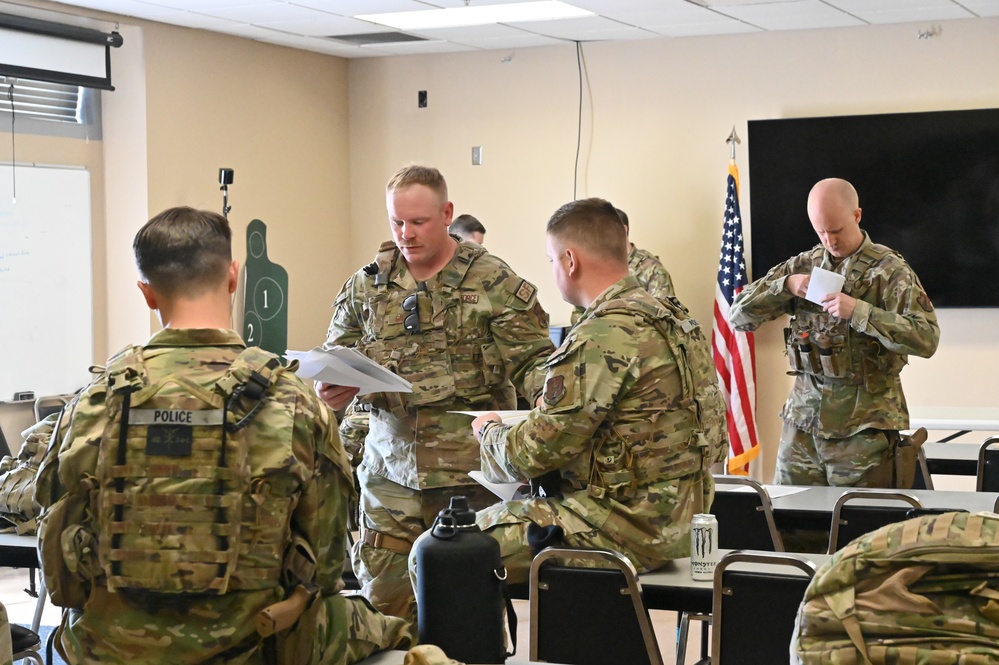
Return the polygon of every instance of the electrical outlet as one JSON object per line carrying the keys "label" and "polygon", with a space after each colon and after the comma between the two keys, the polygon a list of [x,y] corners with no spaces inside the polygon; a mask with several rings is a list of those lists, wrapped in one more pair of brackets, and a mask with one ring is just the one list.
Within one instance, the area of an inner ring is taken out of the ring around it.
{"label": "electrical outlet", "polygon": [[418,108],[426,108],[428,105],[428,96],[426,90],[419,90],[418,93]]}
{"label": "electrical outlet", "polygon": [[481,146],[472,146],[472,165],[482,165],[482,150]]}

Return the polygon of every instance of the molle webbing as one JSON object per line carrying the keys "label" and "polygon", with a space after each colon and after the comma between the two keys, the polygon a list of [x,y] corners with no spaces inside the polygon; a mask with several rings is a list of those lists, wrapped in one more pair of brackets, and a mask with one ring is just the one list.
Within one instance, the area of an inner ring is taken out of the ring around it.
{"label": "molle webbing", "polygon": [[257,506],[252,497],[247,438],[242,430],[261,408],[274,380],[284,369],[274,357],[255,348],[244,351],[214,386],[202,386],[180,375],[164,375],[151,383],[138,346],[109,362],[109,414],[113,419],[104,436],[117,442],[100,446],[97,474],[101,489],[98,496],[100,558],[110,590],[134,590],[158,593],[223,593],[230,590],[277,587],[281,572],[280,559],[289,517],[287,509]]}

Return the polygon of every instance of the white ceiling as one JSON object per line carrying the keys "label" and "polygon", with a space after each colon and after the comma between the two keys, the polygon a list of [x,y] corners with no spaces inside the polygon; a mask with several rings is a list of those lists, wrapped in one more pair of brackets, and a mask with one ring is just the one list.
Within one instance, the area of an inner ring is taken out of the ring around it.
{"label": "white ceiling", "polygon": [[[350,58],[403,54],[415,54],[500,49],[548,45],[574,41],[626,40],[901,23],[915,23],[915,31],[928,34],[948,20],[999,16],[999,0],[566,0],[562,2],[595,12],[593,17],[482,26],[411,31],[406,34],[426,40],[361,46],[336,40],[336,36],[390,32],[388,28],[353,17],[360,14],[462,7],[467,0],[62,0],[62,4],[240,36],[271,43]],[[469,0],[472,5],[506,4],[527,0]]]}

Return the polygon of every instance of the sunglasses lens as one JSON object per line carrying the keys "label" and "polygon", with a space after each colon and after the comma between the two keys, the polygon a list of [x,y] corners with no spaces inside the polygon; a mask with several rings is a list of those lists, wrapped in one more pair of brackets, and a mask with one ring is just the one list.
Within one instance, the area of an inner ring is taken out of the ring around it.
{"label": "sunglasses lens", "polygon": [[406,312],[410,312],[405,318],[403,324],[406,331],[412,333],[421,333],[419,314],[418,299],[418,294],[414,293],[406,297],[402,305],[402,309]]}

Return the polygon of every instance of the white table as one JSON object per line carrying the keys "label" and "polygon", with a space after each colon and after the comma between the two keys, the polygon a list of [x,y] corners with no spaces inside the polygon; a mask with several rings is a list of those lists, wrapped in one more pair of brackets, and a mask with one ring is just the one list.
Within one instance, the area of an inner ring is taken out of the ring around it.
{"label": "white table", "polygon": [[[825,524],[824,528],[829,529],[833,508],[837,500],[843,492],[853,488],[816,486],[800,492],[774,498],[772,502],[776,520],[781,526],[789,528],[814,528],[819,524]],[[900,490],[916,497],[924,508],[966,510],[972,512],[992,512],[999,494],[992,492],[973,492],[926,490]],[[886,500],[883,505],[898,505]],[[898,490],[883,490],[889,492]]]}
{"label": "white table", "polygon": [[941,430],[955,432],[940,441],[947,441],[973,431],[999,431],[999,406],[993,407],[935,407],[909,406],[910,428],[914,430],[924,426],[927,430]]}

